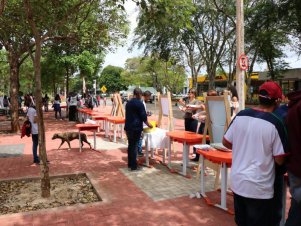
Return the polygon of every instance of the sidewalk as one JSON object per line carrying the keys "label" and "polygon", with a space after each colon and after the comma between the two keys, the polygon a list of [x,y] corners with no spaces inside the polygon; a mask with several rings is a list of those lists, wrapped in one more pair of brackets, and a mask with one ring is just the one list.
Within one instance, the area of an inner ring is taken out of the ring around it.
{"label": "sidewalk", "polygon": [[[4,215],[0,216],[0,226],[23,225],[79,225],[83,226],[96,225],[199,225],[214,226],[218,225],[229,226],[234,224],[233,216],[219,209],[207,205],[203,199],[190,199],[188,195],[199,190],[199,182],[196,178],[189,179],[170,173],[163,165],[157,165],[153,168],[144,168],[140,173],[127,171],[127,161],[126,146],[105,145],[98,151],[92,151],[85,145],[81,154],[78,148],[78,141],[71,142],[72,149],[68,151],[68,147],[66,143],[57,151],[60,141],[51,139],[52,135],[57,132],[76,131],[74,122],[55,120],[53,111],[45,113],[46,143],[48,158],[50,162],[50,175],[55,175],[81,173],[87,173],[94,183],[103,201],[91,204],[78,204],[73,206],[56,208],[23,213]],[[0,145],[24,144],[24,154],[18,157],[0,158],[0,180],[29,177],[38,177],[40,172],[39,166],[32,166],[31,138],[20,139],[20,135],[0,134]],[[176,129],[183,129],[184,120],[176,119]],[[220,194],[216,191],[208,193],[212,199],[217,201]],[[228,196],[228,206],[233,209],[232,197]],[[92,140],[93,134],[87,131],[88,138]],[[211,184],[209,175],[207,189],[210,189]],[[111,108],[107,107],[108,113]],[[177,150],[182,149],[178,146]]]}

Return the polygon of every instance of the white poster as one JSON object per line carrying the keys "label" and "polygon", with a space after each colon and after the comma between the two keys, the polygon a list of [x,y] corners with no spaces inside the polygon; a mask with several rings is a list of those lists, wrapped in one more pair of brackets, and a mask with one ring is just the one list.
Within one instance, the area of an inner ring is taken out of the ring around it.
{"label": "white poster", "polygon": [[166,97],[161,97],[161,102],[162,112],[163,116],[168,116],[169,114],[169,105],[168,98]]}

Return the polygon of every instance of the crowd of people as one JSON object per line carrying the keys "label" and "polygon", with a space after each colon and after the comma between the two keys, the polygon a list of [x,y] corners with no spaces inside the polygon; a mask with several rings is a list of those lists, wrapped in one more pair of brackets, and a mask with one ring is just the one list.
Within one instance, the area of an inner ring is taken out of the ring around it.
{"label": "crowd of people", "polygon": [[[223,138],[223,145],[232,150],[231,187],[234,194],[235,222],[240,226],[261,226],[279,226],[282,218],[283,198],[284,173],[288,173],[291,197],[291,204],[285,226],[301,226],[301,139],[301,90],[287,95],[289,102],[280,104],[284,98],[281,88],[276,82],[268,81],[259,88],[259,106],[239,111],[238,95],[235,87],[229,87],[227,91],[232,121]],[[128,139],[128,166],[132,171],[139,170],[137,163],[137,153],[141,152],[140,140],[143,129],[143,123],[150,128],[152,127],[148,121],[145,107],[143,103],[143,92],[136,87],[133,98],[126,105],[126,117],[125,128]],[[184,113],[184,120],[185,130],[203,134],[206,116],[205,104],[196,99],[196,89],[189,89],[188,98],[179,101],[180,108]],[[219,95],[215,90],[208,90],[207,96],[213,96]],[[194,158],[190,160],[197,161],[199,157],[196,153]]]}
{"label": "crowd of people", "polygon": [[[287,94],[288,103],[281,103],[284,99],[281,88],[276,82],[268,81],[259,87],[258,106],[239,111],[238,95],[235,87],[229,87],[226,91],[231,111],[232,122],[224,134],[223,145],[232,150],[231,189],[234,195],[235,223],[240,226],[249,225],[275,226],[279,225],[282,217],[284,175],[288,173],[290,191],[291,195],[291,205],[285,226],[292,226],[301,225],[301,117],[301,90]],[[128,166],[133,172],[141,169],[137,163],[138,155],[143,157],[142,148],[143,127],[153,128],[149,121],[145,103],[152,94],[147,91],[143,93],[140,88],[135,88],[133,92],[133,98],[126,103],[125,110],[125,129],[128,141]],[[206,109],[205,104],[196,98],[196,89],[189,89],[188,98],[179,100],[180,108],[184,115],[184,126],[186,131],[203,134],[206,120]],[[19,99],[19,106],[22,107],[22,101],[27,111],[27,117],[32,126],[33,162],[38,165],[40,161],[37,153],[38,139],[37,113],[35,107],[35,99],[30,93]],[[70,121],[77,121],[76,109],[83,107],[92,108],[100,105],[101,98],[90,94],[81,96],[75,93],[70,93],[66,99]],[[49,111],[48,106],[50,101],[55,114],[55,119],[63,119],[61,109],[61,97],[58,93],[51,101],[46,93],[42,100],[45,112]],[[4,96],[0,100],[0,107],[10,108],[10,97]],[[208,90],[207,96],[213,96],[219,95],[215,90]],[[199,156],[194,149],[195,156],[191,161],[199,161]],[[106,105],[106,99],[103,104]]]}

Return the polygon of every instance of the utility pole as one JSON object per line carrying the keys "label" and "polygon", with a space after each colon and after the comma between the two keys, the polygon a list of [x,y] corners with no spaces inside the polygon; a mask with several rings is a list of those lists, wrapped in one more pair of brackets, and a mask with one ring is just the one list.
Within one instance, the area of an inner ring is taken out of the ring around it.
{"label": "utility pole", "polygon": [[96,83],[96,78],[94,81],[93,87],[94,85],[94,92],[96,98],[96,86],[97,88]]}
{"label": "utility pole", "polygon": [[238,92],[239,102],[239,110],[241,110],[245,109],[245,71],[241,70],[241,69],[238,62],[240,57],[244,52],[244,15],[243,4],[244,6],[243,0],[236,0],[236,58],[237,62],[236,67],[236,87]]}

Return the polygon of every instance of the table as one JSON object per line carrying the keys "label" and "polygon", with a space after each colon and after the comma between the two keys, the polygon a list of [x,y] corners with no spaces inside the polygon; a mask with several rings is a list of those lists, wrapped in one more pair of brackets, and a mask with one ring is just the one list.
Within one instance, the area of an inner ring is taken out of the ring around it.
{"label": "table", "polygon": [[[187,176],[186,168],[187,168],[189,160],[189,149],[190,145],[198,144],[202,143],[202,141],[203,135],[188,131],[172,131],[165,134],[169,137],[168,142],[168,168],[171,168],[171,141],[177,142],[183,144],[183,156],[182,154],[183,162],[183,168],[182,172],[179,173],[183,175],[184,176],[189,177],[191,176]],[[209,139],[209,136],[206,136],[206,139]]]}
{"label": "table", "polygon": [[232,163],[232,151],[229,152],[219,151],[213,148],[208,150],[204,150],[198,149],[196,153],[200,154],[201,162],[201,168],[202,166],[201,173],[201,187],[200,192],[202,196],[202,197],[206,198],[207,197],[205,193],[205,171],[204,160],[206,159],[214,163],[220,164],[222,165],[221,174],[221,202],[222,203],[214,205],[224,210],[228,211],[228,209],[226,205],[227,183],[227,168],[230,168]]}
{"label": "table", "polygon": [[[168,146],[168,139],[166,135],[166,132],[167,134],[168,130],[161,129],[159,128],[155,128],[155,130],[150,132],[143,132],[144,136],[145,143],[146,157],[146,166],[149,167],[149,153],[150,149],[158,148],[163,149],[167,148]],[[163,158],[163,162],[165,162],[165,152],[164,150]],[[151,153],[151,157],[153,157],[153,150]]]}
{"label": "table", "polygon": [[[100,113],[96,115],[91,116],[93,117],[91,118],[97,121],[103,121],[103,130],[107,133],[106,122],[107,118],[112,115],[108,114],[100,114]],[[107,134],[105,134],[105,135],[107,138]]]}
{"label": "table", "polygon": [[80,152],[82,151],[81,140],[80,132],[83,131],[93,131],[94,135],[94,149],[96,149],[96,131],[98,130],[99,126],[98,124],[76,124],[76,128],[78,129],[79,135],[79,140]]}
{"label": "table", "polygon": [[87,120],[88,116],[92,116],[97,115],[101,112],[92,111],[94,110],[87,108],[77,108],[78,116],[80,122],[82,122],[82,114],[84,115],[84,119],[83,123],[84,122]]}
{"label": "table", "polygon": [[[107,116],[106,123],[106,138],[108,134],[108,127],[109,129],[108,123],[113,123],[114,125],[114,135],[113,142],[116,142],[116,138],[117,128],[116,126],[125,124],[125,118],[120,116],[109,116],[108,118]],[[121,127],[121,140],[122,138],[123,130]]]}

